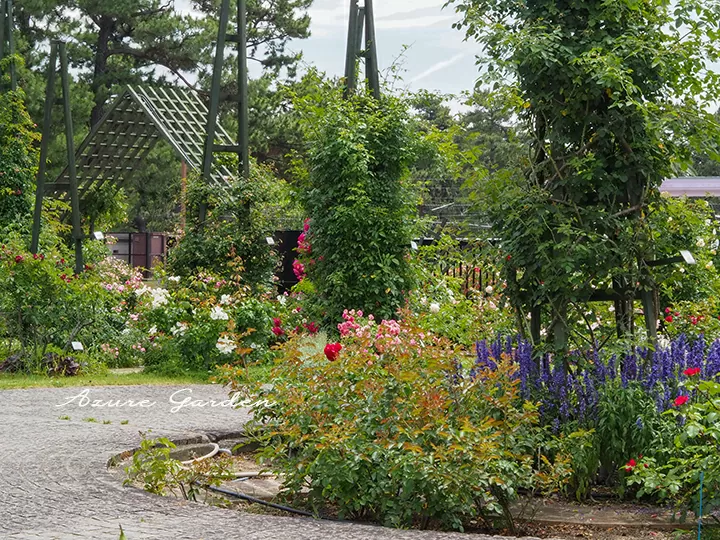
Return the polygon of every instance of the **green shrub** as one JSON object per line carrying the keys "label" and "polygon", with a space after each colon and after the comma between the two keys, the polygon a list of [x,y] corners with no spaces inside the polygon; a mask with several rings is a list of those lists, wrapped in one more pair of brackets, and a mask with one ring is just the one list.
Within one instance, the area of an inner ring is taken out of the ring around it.
{"label": "green shrub", "polygon": [[[243,283],[257,289],[266,289],[273,284],[273,273],[278,262],[277,255],[268,244],[266,238],[272,237],[282,211],[276,207],[281,198],[280,189],[276,185],[282,183],[261,166],[253,166],[250,180],[233,180],[226,192],[210,186],[198,179],[191,179],[188,192],[188,215],[194,217],[189,220],[187,232],[176,247],[170,250],[168,265],[171,273],[187,277],[206,271],[224,277],[235,275],[241,266]],[[199,205],[204,201],[208,202],[208,213],[204,224],[198,221]]]}
{"label": "green shrub", "polygon": [[[158,495],[166,495],[170,494],[181,497],[186,500],[198,501],[198,495],[203,493],[205,486],[219,486],[224,482],[235,478],[231,470],[232,461],[226,458],[211,459],[194,462],[186,466],[178,460],[171,457],[171,453],[177,446],[167,438],[162,437],[157,439],[143,439],[140,449],[133,455],[132,464],[125,469],[127,477],[123,485],[131,485],[136,482],[141,483],[146,491]],[[207,495],[203,500],[207,502]]]}
{"label": "green shrub", "polygon": [[27,232],[31,223],[34,180],[37,170],[38,156],[36,147],[39,137],[35,131],[35,127],[24,106],[22,92],[0,92],[0,237],[6,237],[8,230],[12,229]]}
{"label": "green shrub", "polygon": [[689,250],[697,261],[696,265],[679,264],[667,265],[654,269],[653,275],[659,285],[661,302],[663,307],[685,301],[701,301],[714,296],[720,284],[716,263],[720,262],[718,258],[718,247],[717,224],[712,206],[705,200],[662,196],[650,209],[649,218],[650,230],[656,251],[655,258],[659,259],[677,256],[681,250]]}
{"label": "green shrub", "polygon": [[22,350],[35,357],[42,356],[50,344],[67,350],[71,341],[86,341],[85,345],[94,343],[98,333],[102,333],[108,315],[107,294],[96,274],[90,272],[77,276],[73,275],[72,266],[63,258],[56,254],[43,254],[33,255],[14,244],[4,246],[0,251],[0,317],[5,334],[17,343]]}
{"label": "green shrub", "polygon": [[637,497],[649,496],[674,503],[683,514],[690,510],[699,516],[699,498],[701,473],[703,472],[704,514],[709,515],[720,507],[720,384],[712,381],[698,381],[696,376],[692,376],[685,384],[686,390],[675,402],[675,407],[664,414],[676,419],[680,427],[672,443],[657,447],[653,457],[632,456],[624,468],[629,475],[628,483],[638,488]]}

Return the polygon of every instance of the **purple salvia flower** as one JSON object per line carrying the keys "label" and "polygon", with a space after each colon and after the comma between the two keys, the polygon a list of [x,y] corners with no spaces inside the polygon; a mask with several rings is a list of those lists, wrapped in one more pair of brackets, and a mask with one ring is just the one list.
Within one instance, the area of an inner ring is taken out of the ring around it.
{"label": "purple salvia flower", "polygon": [[532,347],[529,342],[520,340],[518,343],[517,354],[517,359],[519,366],[520,379],[521,395],[526,399],[530,399],[530,392],[528,386],[528,380],[533,376],[536,371],[535,364],[532,357]]}
{"label": "purple salvia flower", "polygon": [[681,334],[672,344],[671,348],[672,350],[672,357],[673,363],[671,376],[677,377],[679,373],[685,370],[686,366],[686,358],[688,355],[688,346],[685,334]]}
{"label": "purple salvia flower", "polygon": [[711,346],[707,358],[705,369],[705,377],[709,380],[713,380],[717,378],[718,374],[720,374],[720,340],[716,340]]}
{"label": "purple salvia flower", "polygon": [[[476,351],[477,355],[476,366],[479,369],[489,368],[493,370],[497,369],[497,364],[493,360],[488,349],[486,339],[476,343]],[[500,358],[497,356],[493,358]]]}
{"label": "purple salvia flower", "polygon": [[701,333],[696,339],[690,348],[687,367],[690,368],[702,368],[704,364],[706,346],[705,341],[704,334]]}
{"label": "purple salvia flower", "polygon": [[503,350],[503,340],[501,337],[497,337],[497,338],[492,344],[490,350],[491,356],[496,360],[500,360]]}
{"label": "purple salvia flower", "polygon": [[505,350],[504,352],[508,355],[512,355],[513,351],[513,344],[514,340],[511,336],[507,336],[505,342]]}

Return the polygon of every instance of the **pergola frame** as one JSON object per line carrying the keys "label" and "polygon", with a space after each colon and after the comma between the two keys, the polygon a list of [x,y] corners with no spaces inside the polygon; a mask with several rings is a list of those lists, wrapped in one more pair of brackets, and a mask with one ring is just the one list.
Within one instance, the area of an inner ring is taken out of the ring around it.
{"label": "pergola frame", "polygon": [[[197,93],[191,90],[172,87],[128,87],[118,98],[78,148],[76,162],[81,198],[92,189],[98,189],[108,181],[121,188],[160,140],[168,142],[178,157],[190,167],[199,172],[203,170],[205,127],[209,110]],[[235,174],[222,164],[214,163],[208,178],[210,183],[223,190],[228,189],[228,179]],[[66,190],[69,184],[68,167],[60,175],[55,183],[48,185],[48,191],[57,192]],[[219,125],[215,136],[229,146],[232,138]]]}
{"label": "pergola frame", "polygon": [[[83,254],[78,242],[82,239],[79,209],[91,193],[109,183],[118,191],[126,184],[158,142],[165,140],[182,161],[197,172],[203,172],[204,154],[208,109],[198,94],[191,90],[172,87],[140,87],[128,86],[112,105],[79,146],[77,152],[72,151],[72,126],[69,131],[68,164],[53,183],[44,183],[47,144],[51,138],[49,117],[54,98],[55,70],[50,66],[48,92],[46,99],[46,121],[43,130],[43,145],[46,154],[41,159],[31,251],[37,252],[41,222],[42,200],[47,195],[70,200],[73,211],[74,235],[76,242],[76,253]],[[229,198],[229,179],[235,174],[224,165],[214,161],[210,170],[208,181]],[[217,126],[215,138],[228,146],[232,139],[222,127]]]}

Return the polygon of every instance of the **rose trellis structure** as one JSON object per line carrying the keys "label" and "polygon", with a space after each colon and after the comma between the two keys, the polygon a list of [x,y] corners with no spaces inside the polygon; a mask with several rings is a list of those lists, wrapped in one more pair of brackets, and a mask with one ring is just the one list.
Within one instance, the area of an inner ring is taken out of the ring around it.
{"label": "rose trellis structure", "polygon": [[[32,252],[37,253],[41,223],[42,199],[48,195],[72,201],[74,233],[77,249],[83,238],[79,220],[86,202],[98,190],[108,183],[118,190],[126,184],[153,148],[161,141],[167,142],[181,161],[197,172],[203,172],[206,126],[208,115],[206,103],[196,91],[172,87],[144,87],[128,86],[117,98],[102,118],[94,127],[76,151],[69,144],[67,165],[54,182],[45,183],[47,146],[51,137],[51,108],[54,101],[55,69],[50,69],[48,76],[48,95],[42,146],[45,150],[41,155],[33,233]],[[208,179],[220,194],[224,193],[228,196],[228,179],[235,173],[221,163],[212,162]],[[222,127],[218,125],[214,137],[226,146],[232,144],[232,139]],[[72,141],[72,126],[68,103],[66,115],[68,140]],[[82,271],[82,263],[76,270]]]}
{"label": "rose trellis structure", "polygon": [[[355,91],[357,86],[357,65],[359,57],[364,57],[366,61],[366,75],[368,87],[377,100],[380,96],[380,88],[374,14],[373,0],[364,0],[364,5],[360,6],[358,0],[351,0],[345,70],[345,96],[347,97]],[[364,32],[365,48],[362,48]]]}

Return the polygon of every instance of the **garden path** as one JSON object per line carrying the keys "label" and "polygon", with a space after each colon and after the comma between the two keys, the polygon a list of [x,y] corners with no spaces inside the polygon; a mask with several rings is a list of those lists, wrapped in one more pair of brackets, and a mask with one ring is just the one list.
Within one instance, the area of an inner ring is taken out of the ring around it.
{"label": "garden path", "polygon": [[[152,437],[166,436],[174,440],[216,436],[239,431],[248,413],[229,408],[185,407],[174,413],[171,398],[174,392],[187,389],[174,397],[176,403],[191,395],[195,399],[227,399],[227,391],[218,386],[199,385],[184,387],[153,386],[95,387],[87,389],[86,400],[104,400],[106,407],[81,406],[81,388],[56,388],[0,391],[0,409],[3,415],[0,438],[0,539],[118,539],[121,524],[128,540],[171,539],[316,540],[321,539],[344,540],[378,539],[397,540],[484,540],[486,536],[395,530],[364,525],[317,521],[309,519],[250,514],[150,495],[137,489],[123,487],[105,466],[111,457],[140,444],[142,431],[152,430]],[[149,407],[119,407],[109,400],[147,400],[156,404]],[[61,407],[73,397],[78,398]]]}

